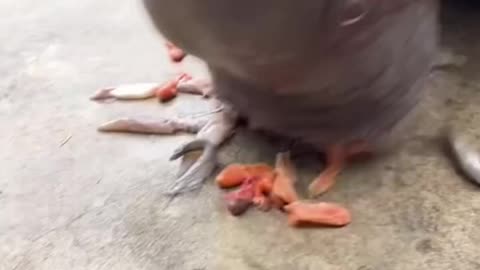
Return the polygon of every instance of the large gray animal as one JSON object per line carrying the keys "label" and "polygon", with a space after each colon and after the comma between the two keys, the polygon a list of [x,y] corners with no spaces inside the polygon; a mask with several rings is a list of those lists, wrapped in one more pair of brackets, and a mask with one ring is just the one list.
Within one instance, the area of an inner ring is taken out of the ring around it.
{"label": "large gray animal", "polygon": [[[237,117],[246,118],[251,128],[271,132],[309,144],[315,149],[327,153],[327,167],[311,184],[309,190],[312,196],[321,194],[330,188],[349,157],[364,152],[379,154],[398,146],[415,125],[416,111],[424,93],[424,85],[436,58],[439,29],[437,0],[265,0],[261,1],[201,0],[144,0],[145,6],[158,30],[169,40],[186,52],[205,61],[211,74],[216,98],[228,107],[230,114],[222,114],[202,139],[177,152],[175,158],[186,152],[210,145],[210,149],[219,145],[234,126],[233,122]],[[192,172],[207,174],[213,167],[204,165],[196,167],[178,182],[192,181]],[[207,161],[214,151],[205,151],[211,154],[203,157]]]}

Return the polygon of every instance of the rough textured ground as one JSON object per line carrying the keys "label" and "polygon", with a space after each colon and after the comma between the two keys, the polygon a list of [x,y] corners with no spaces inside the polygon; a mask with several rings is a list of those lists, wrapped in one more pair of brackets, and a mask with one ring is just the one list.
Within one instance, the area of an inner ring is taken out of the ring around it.
{"label": "rough textured ground", "polygon": [[[459,54],[466,55],[469,61],[462,67],[436,72],[433,77],[430,95],[424,105],[426,109],[420,129],[412,134],[411,139],[402,151],[383,160],[352,168],[342,174],[340,183],[323,199],[342,203],[353,211],[353,224],[341,229],[294,230],[288,227],[284,216],[277,212],[265,214],[253,210],[240,219],[230,217],[220,205],[220,192],[210,183],[198,194],[176,200],[168,207],[160,193],[173,178],[177,164],[168,162],[168,156],[177,143],[188,140],[188,136],[170,137],[97,134],[95,129],[98,124],[116,117],[130,115],[163,116],[206,110],[208,106],[199,97],[183,97],[164,107],[155,101],[103,104],[91,103],[88,98],[97,88],[111,84],[166,80],[176,71],[167,59],[161,38],[153,31],[138,1],[89,0],[77,1],[2,0],[0,4],[0,124],[0,269],[32,270],[51,269],[196,269],[322,269],[329,270],[480,269],[480,190],[457,175],[438,144],[437,137],[443,124],[452,119],[475,137],[480,133],[478,61],[480,55],[478,11],[468,9],[459,15],[451,11],[444,38],[445,44]],[[240,134],[222,151],[222,162],[272,161],[275,149],[256,135]],[[302,181],[298,188],[303,191],[310,178],[318,171],[313,162],[300,162]],[[193,74],[203,74],[203,65],[189,58],[185,68]]]}

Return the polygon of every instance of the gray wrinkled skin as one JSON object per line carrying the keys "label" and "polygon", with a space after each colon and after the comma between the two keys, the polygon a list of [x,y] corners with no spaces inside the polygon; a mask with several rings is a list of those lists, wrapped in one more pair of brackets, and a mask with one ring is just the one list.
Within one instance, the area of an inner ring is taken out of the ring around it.
{"label": "gray wrinkled skin", "polygon": [[156,26],[164,36],[187,52],[203,60],[208,64],[219,99],[229,104],[242,116],[248,118],[252,128],[270,131],[302,140],[322,151],[327,145],[361,139],[367,140],[376,151],[398,143],[415,117],[415,109],[423,94],[423,86],[437,53],[438,17],[438,4],[436,0],[340,0],[302,1],[272,0],[259,1],[195,0],[145,0],[145,5]]}

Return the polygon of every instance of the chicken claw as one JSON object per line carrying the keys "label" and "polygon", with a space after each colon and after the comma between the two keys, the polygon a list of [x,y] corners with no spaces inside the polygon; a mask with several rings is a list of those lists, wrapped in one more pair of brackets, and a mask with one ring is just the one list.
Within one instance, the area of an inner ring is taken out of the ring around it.
{"label": "chicken claw", "polygon": [[171,160],[176,160],[190,152],[202,150],[202,153],[195,163],[192,164],[191,167],[186,170],[183,168],[181,169],[186,171],[176,179],[167,193],[167,195],[175,196],[182,193],[195,190],[201,187],[204,181],[211,176],[217,166],[217,155],[218,149],[225,140],[231,135],[235,125],[235,116],[222,110],[222,111],[215,114],[200,130],[197,134],[195,139],[181,146],[175,150],[170,159]]}

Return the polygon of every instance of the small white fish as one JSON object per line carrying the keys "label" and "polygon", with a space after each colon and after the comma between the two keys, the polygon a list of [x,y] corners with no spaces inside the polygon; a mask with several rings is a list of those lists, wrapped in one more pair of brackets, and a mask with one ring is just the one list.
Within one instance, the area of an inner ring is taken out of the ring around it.
{"label": "small white fish", "polygon": [[89,99],[94,100],[101,100],[115,98],[113,99],[125,100],[129,100],[146,99],[154,97],[156,91],[161,85],[157,83],[139,83],[137,84],[129,84],[106,88],[100,90],[94,95]]}

